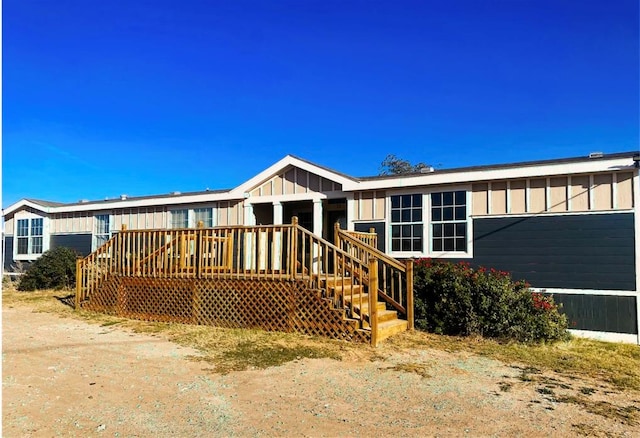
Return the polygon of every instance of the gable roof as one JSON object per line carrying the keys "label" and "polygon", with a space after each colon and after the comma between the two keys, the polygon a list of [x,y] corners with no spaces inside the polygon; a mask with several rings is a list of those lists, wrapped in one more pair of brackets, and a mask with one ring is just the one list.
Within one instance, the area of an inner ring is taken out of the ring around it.
{"label": "gable roof", "polygon": [[244,194],[276,175],[283,171],[291,166],[297,167],[343,185],[359,181],[357,179],[297,157],[292,155],[287,155],[282,159],[250,179],[241,184],[229,192],[232,196],[244,197]]}

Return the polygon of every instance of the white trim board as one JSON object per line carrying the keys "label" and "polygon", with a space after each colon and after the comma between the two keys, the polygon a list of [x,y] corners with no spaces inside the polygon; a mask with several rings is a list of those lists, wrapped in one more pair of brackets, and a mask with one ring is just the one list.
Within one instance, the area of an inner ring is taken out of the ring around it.
{"label": "white trim board", "polygon": [[625,343],[632,344],[636,344],[640,345],[640,339],[638,335],[634,334],[628,334],[609,332],[592,331],[584,330],[578,330],[570,329],[569,332],[576,337],[585,338],[609,342]]}

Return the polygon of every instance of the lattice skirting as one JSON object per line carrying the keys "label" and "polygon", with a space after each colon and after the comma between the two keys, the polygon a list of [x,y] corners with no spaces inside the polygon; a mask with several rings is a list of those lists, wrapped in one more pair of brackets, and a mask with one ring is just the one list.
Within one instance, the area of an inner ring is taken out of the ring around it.
{"label": "lattice skirting", "polygon": [[346,318],[343,309],[334,309],[330,300],[322,298],[319,290],[309,289],[303,281],[232,279],[165,279],[112,276],[104,282],[82,307],[87,309],[142,320],[210,325],[231,328],[259,328],[270,331],[295,332],[369,343],[371,332],[358,329],[358,321]]}

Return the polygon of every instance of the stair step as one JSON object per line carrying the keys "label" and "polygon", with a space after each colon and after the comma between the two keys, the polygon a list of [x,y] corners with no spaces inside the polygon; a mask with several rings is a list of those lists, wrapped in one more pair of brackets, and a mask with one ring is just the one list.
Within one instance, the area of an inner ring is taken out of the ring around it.
{"label": "stair step", "polygon": [[320,283],[323,285],[331,286],[333,285],[352,284],[353,278],[354,277],[344,277],[336,276],[338,277],[334,277],[320,278]]}
{"label": "stair step", "polygon": [[408,327],[408,321],[404,320],[397,319],[393,320],[387,321],[378,324],[378,341],[380,341],[402,332],[407,331]]}
{"label": "stair step", "polygon": [[397,316],[397,311],[391,310],[378,310],[378,320],[379,324],[389,321],[398,319]]}
{"label": "stair step", "polygon": [[344,286],[340,285],[334,286],[336,287],[330,286],[327,288],[330,289],[338,293],[342,292],[343,295],[351,295],[351,292],[353,292],[353,295],[359,295],[363,288],[363,286],[361,285],[355,285],[345,284]]}

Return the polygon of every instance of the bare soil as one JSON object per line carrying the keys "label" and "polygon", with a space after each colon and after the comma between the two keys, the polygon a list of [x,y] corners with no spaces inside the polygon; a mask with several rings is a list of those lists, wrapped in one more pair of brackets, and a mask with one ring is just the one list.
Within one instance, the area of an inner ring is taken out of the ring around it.
{"label": "bare soil", "polygon": [[374,359],[369,355],[347,354],[341,361],[330,359],[300,359],[276,367],[219,374],[211,363],[197,360],[198,351],[173,344],[160,336],[137,334],[117,326],[101,326],[47,313],[35,313],[28,306],[3,307],[3,436],[110,436],[114,437],[181,436],[476,436],[640,436],[640,393],[633,391],[620,391],[598,381],[505,364],[468,353],[423,349],[401,349],[384,344]]}

